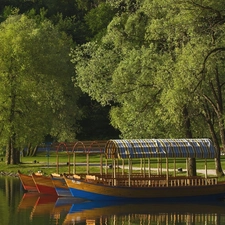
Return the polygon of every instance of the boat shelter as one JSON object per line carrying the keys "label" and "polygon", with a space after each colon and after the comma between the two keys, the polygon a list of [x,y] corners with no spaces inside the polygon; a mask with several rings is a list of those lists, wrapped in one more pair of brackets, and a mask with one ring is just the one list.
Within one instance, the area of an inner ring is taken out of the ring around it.
{"label": "boat shelter", "polygon": [[[123,176],[128,169],[128,173],[129,185],[130,185],[132,174],[134,174],[132,165],[132,161],[136,159],[140,159],[140,167],[142,176],[148,177],[152,177],[153,168],[151,168],[151,159],[156,158],[157,160],[157,167],[153,169],[157,171],[157,176],[162,176],[164,172],[166,181],[168,181],[171,174],[171,169],[169,169],[169,159],[173,161],[172,172],[173,170],[173,177],[177,176],[176,160],[181,158],[186,159],[186,169],[189,158],[204,159],[205,165],[205,178],[208,179],[207,170],[207,159],[212,159],[217,158],[219,153],[215,147],[210,139],[120,139],[116,140],[110,140],[106,143],[105,150],[106,164],[107,166],[108,160],[112,160],[113,173],[114,181],[118,176],[121,172]],[[127,166],[125,166],[125,162],[127,159]],[[188,178],[188,169],[186,175]],[[122,165],[118,162],[122,161]]]}
{"label": "boat shelter", "polygon": [[157,157],[166,158],[170,157],[175,158],[179,157],[182,158],[216,158],[218,155],[218,151],[214,147],[210,139],[130,139],[126,140],[109,140],[105,147],[105,153],[107,158],[118,158],[122,159],[135,158],[153,158]]}

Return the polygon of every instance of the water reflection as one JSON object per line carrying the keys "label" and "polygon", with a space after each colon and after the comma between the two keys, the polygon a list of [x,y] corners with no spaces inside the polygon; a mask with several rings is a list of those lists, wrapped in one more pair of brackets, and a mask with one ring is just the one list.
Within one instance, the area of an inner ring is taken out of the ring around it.
{"label": "water reflection", "polygon": [[134,224],[151,225],[149,224],[166,225],[174,224],[181,225],[199,224],[216,225],[220,225],[225,223],[225,202],[208,202],[203,204],[183,203],[131,203],[123,204],[125,203],[102,202],[96,202],[86,201],[82,199],[62,198],[55,199],[54,197],[46,196],[39,196],[36,194],[31,194],[29,193],[24,195],[18,207],[18,211],[32,208],[30,215],[30,220],[34,220],[44,216],[44,215],[48,215],[51,220],[56,224],[70,225],[81,224],[95,225],[116,224]]}
{"label": "water reflection", "polygon": [[177,203],[166,203],[160,204],[154,203],[141,203],[119,204],[110,205],[106,203],[102,203],[102,207],[100,203],[89,202],[91,203],[84,203],[81,205],[72,205],[70,212],[68,213],[64,222],[63,225],[77,224],[77,222],[86,221],[86,224],[140,224],[144,225],[155,224],[159,225],[164,224],[168,225],[181,224],[202,224],[215,225],[224,224],[225,220],[224,216],[225,204],[221,202],[212,202],[205,204]]}
{"label": "water reflection", "polygon": [[23,193],[20,186],[20,182],[16,179],[10,179],[0,179],[0,212],[1,216],[0,223],[2,225],[41,225],[74,225],[78,224],[87,225],[119,225],[124,224],[141,225],[173,225],[193,225],[191,224],[200,225],[220,225],[225,224],[225,202],[223,201],[199,203],[184,203],[186,202],[176,203],[167,202],[161,203],[148,203],[144,202],[138,203],[119,203],[121,204],[110,202],[92,202],[81,199],[69,198],[57,198],[45,195],[40,195],[37,193]]}
{"label": "water reflection", "polygon": [[77,204],[84,201],[83,199],[69,198],[58,198],[55,196],[45,195],[41,195],[37,193],[25,193],[22,198],[18,206],[18,212],[22,212],[21,213],[25,212],[29,212],[29,220],[34,222],[40,219],[41,219],[49,217],[49,223],[47,224],[62,224],[62,221],[69,212],[72,205]]}

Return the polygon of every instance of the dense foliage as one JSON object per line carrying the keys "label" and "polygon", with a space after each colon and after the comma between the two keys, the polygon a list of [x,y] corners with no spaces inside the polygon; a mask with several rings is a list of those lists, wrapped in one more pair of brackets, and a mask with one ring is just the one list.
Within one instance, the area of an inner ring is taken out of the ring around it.
{"label": "dense foliage", "polygon": [[113,18],[100,42],[91,41],[75,48],[72,54],[76,70],[76,82],[83,90],[103,105],[112,105],[111,118],[113,125],[119,129],[124,137],[137,137],[141,138],[152,137],[205,137],[209,136],[220,137],[222,142],[224,130],[223,113],[223,94],[224,90],[223,49],[224,8],[222,1],[192,1],[188,0],[180,2],[175,0],[167,1],[113,1],[112,7],[117,7],[118,12]]}
{"label": "dense foliage", "polygon": [[76,105],[75,93],[79,93],[72,85],[71,78],[73,71],[68,54],[72,43],[70,39],[64,34],[55,29],[51,22],[45,20],[39,23],[23,15],[14,15],[8,17],[0,26],[0,37],[1,41],[0,46],[0,72],[1,76],[0,89],[0,100],[1,140],[0,142],[1,146],[7,146],[8,159],[8,163],[12,163],[16,160],[14,156],[21,148],[29,143],[36,144],[40,143],[47,134],[51,134],[59,139],[74,139],[75,134],[71,131],[74,124],[74,117],[79,114]]}
{"label": "dense foliage", "polygon": [[[76,70],[76,81],[83,91],[87,93],[103,105],[111,105],[110,113],[113,126],[119,129],[125,138],[139,138],[160,137],[164,138],[175,137],[179,138],[186,137],[192,138],[197,137],[211,137],[219,150],[221,144],[225,149],[224,108],[224,34],[224,5],[222,1],[195,1],[187,0],[183,1],[175,0],[166,1],[156,0],[142,0],[138,1],[113,1],[112,7],[118,8],[118,12],[113,18],[100,42],[91,41],[75,48],[72,54]],[[221,172],[219,160],[216,168]]]}
{"label": "dense foliage", "polygon": [[[17,1],[12,0],[8,1],[1,1],[0,8],[0,27],[1,31],[0,37],[1,41],[0,48],[1,103],[0,101],[1,137],[1,152],[6,152],[6,163],[11,164],[18,163],[20,152],[27,145],[29,150],[36,149],[34,146],[46,140],[51,141],[75,141],[77,138],[81,140],[88,139],[107,139],[113,137],[118,137],[119,132],[110,125],[108,114],[110,108],[100,106],[100,104],[93,100],[87,95],[82,93],[79,87],[74,85],[71,78],[75,76],[73,66],[69,55],[71,47],[84,43],[88,40],[100,38],[100,33],[104,34],[107,25],[107,21],[110,21],[113,15],[113,11],[107,5],[101,4],[102,9],[98,9],[98,5],[100,1],[95,2],[85,1],[60,1],[45,0],[29,1],[19,0]],[[94,26],[93,19],[99,12],[99,21],[103,18],[104,23]]]}
{"label": "dense foliage", "polygon": [[[72,61],[73,73],[68,74],[74,85],[74,90],[70,85],[70,81],[64,83],[62,90],[69,84],[69,93],[76,93],[69,99],[76,104],[60,104],[61,107],[66,105],[63,119],[68,122],[73,120],[71,132],[79,139],[103,139],[120,136],[124,138],[181,138],[210,137],[218,149],[225,148],[224,103],[224,49],[224,22],[225,14],[223,1],[193,0],[164,0],[94,0],[90,1],[78,0],[48,0],[18,1],[12,0],[10,1],[1,1],[1,20],[4,24],[12,13],[19,15],[24,14],[36,23],[33,29],[46,21],[50,21],[55,30],[71,38],[73,48],[67,52]],[[67,127],[62,125],[61,121],[57,119],[46,127],[51,127],[51,133],[55,138],[60,134],[52,124],[58,124],[57,127],[66,135]],[[76,115],[67,115],[68,111],[74,111]],[[221,171],[219,160],[217,171]],[[63,68],[64,63],[57,63]],[[44,114],[37,111],[37,115]],[[43,64],[40,60],[37,64]],[[51,80],[51,74],[47,79]],[[35,117],[31,113],[30,118]],[[60,95],[54,94],[55,98]],[[38,46],[38,41],[34,46]],[[28,43],[27,48],[31,48]],[[61,81],[65,79],[61,77]]]}

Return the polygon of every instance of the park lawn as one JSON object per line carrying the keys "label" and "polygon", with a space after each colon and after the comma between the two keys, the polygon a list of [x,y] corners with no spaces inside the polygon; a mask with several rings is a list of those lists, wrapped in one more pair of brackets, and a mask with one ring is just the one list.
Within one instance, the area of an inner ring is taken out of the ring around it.
{"label": "park lawn", "polygon": [[[58,155],[54,152],[48,152],[48,154],[43,151],[32,157],[29,156],[25,157],[21,157],[21,163],[17,165],[6,165],[5,162],[0,162],[0,171],[11,173],[16,173],[19,169],[23,173],[27,174],[33,172],[41,171],[45,174],[56,173],[54,172],[65,173],[87,173],[86,161],[87,163],[87,156],[84,154],[76,154],[76,161],[75,161],[78,165],[74,169],[74,156],[65,152],[59,152]],[[160,165],[162,165],[162,168],[166,168],[166,159],[161,158],[161,164],[157,158],[152,158],[150,162],[151,168],[156,168]],[[100,154],[89,154],[89,163],[95,163],[100,164]],[[176,160],[176,168],[181,168],[186,169],[186,159],[178,158]],[[197,159],[197,169],[205,169],[205,159]],[[215,169],[215,164],[214,159],[207,159],[207,169]],[[89,171],[94,173],[100,171],[99,166],[94,165],[89,167]],[[132,161],[133,167],[141,167],[141,163],[139,159],[135,159]],[[174,159],[168,159],[169,164],[169,168],[172,169],[174,168]],[[222,168],[225,168],[225,156],[221,156],[221,160]],[[148,167],[148,163],[147,159],[142,161],[142,165]],[[119,164],[120,165],[122,164],[120,159]],[[110,159],[107,163],[110,164]],[[125,163],[127,166],[127,159]],[[81,162],[83,164],[81,167]],[[104,157],[103,162],[104,164]]]}

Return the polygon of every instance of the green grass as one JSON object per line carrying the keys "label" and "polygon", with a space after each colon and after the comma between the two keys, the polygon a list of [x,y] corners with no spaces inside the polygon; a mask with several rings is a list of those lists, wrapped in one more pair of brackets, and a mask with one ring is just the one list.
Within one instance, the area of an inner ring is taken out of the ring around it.
{"label": "green grass", "polygon": [[[73,173],[73,165],[67,166],[67,162],[73,163],[73,155],[68,156],[68,154],[64,152],[59,153],[58,158],[55,152],[50,152],[49,158],[45,152],[40,152],[39,154],[33,157],[21,157],[21,164],[15,165],[6,165],[5,162],[0,162],[0,170],[9,173],[16,173],[19,169],[23,173],[27,173],[41,171],[46,174],[57,172],[57,161],[59,164],[59,173],[69,173],[67,172]],[[179,157],[176,161],[176,168],[181,168],[186,169],[186,160]],[[82,154],[76,154],[76,163],[86,163],[87,159],[86,155]],[[96,154],[89,155],[89,163],[100,163],[100,156]],[[205,160],[197,159],[197,169],[205,169]],[[209,159],[207,162],[207,169],[215,169],[215,163],[213,159]],[[82,166],[78,165],[80,166],[76,166],[76,173],[86,173],[86,166]],[[156,157],[151,160],[151,168],[158,168],[158,163]],[[99,167],[94,166],[90,166],[88,171],[95,172],[99,172]],[[140,167],[140,160],[134,159],[132,163],[134,167]],[[174,160],[169,158],[169,168],[173,170],[174,164]],[[221,156],[221,160],[222,168],[225,168],[225,156]],[[162,158],[162,168],[166,168],[166,160]],[[147,168],[148,163],[146,159],[145,164]],[[109,160],[108,164],[112,163]],[[125,163],[127,166],[127,159]],[[118,163],[121,165],[121,161]],[[104,158],[103,161],[104,164]]]}

